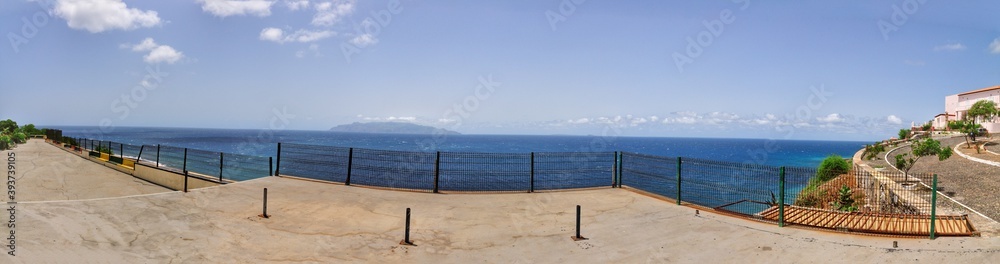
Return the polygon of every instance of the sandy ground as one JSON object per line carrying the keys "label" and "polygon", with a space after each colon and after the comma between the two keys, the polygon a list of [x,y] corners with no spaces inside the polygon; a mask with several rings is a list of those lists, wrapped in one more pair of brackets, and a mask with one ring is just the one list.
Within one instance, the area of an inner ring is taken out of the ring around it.
{"label": "sandy ground", "polygon": [[[261,179],[185,192],[174,192],[88,200],[19,202],[16,211],[16,256],[4,256],[3,263],[249,263],[274,262],[327,263],[353,262],[536,263],[572,262],[581,263],[704,263],[725,262],[756,263],[907,262],[988,263],[1000,258],[1000,238],[940,238],[935,240],[868,237],[777,226],[704,212],[695,216],[695,210],[621,189],[610,189],[523,194],[432,194],[379,190],[269,176]],[[401,246],[406,207],[412,208],[412,241],[418,246]],[[582,234],[591,240],[573,241],[575,205],[583,206]],[[269,188],[268,219],[260,218],[262,189]],[[24,156],[24,163],[44,161]]]}
{"label": "sandy ground", "polygon": [[[2,155],[6,161],[9,152],[14,152],[15,156],[16,197],[17,202],[30,201],[72,200],[108,197],[115,197],[172,191],[167,189],[95,163],[78,156],[69,153],[39,139],[32,139],[12,150],[3,151]],[[5,202],[10,199],[5,194],[0,200]]]}

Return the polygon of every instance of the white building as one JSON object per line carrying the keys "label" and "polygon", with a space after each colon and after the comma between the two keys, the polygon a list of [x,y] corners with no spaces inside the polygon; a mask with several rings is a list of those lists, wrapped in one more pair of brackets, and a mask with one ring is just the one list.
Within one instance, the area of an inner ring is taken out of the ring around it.
{"label": "white building", "polygon": [[[989,87],[957,94],[951,95],[945,97],[945,113],[939,114],[933,119],[933,127],[937,130],[942,130],[947,129],[947,121],[961,120],[965,119],[967,112],[975,102],[982,100],[990,100],[1000,106],[1000,85]],[[992,133],[1000,131],[1000,119],[995,118],[988,120],[977,120],[977,122]]]}

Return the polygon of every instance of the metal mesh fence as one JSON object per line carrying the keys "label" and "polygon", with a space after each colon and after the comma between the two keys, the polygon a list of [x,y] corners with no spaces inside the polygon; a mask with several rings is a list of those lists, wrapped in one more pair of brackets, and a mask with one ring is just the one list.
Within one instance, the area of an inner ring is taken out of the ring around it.
{"label": "metal mesh fence", "polygon": [[604,187],[611,187],[614,181],[613,176],[615,152],[544,152],[535,154],[534,166],[535,184],[535,190],[547,190]]}
{"label": "metal mesh fence", "polygon": [[510,153],[466,153],[442,152],[440,155],[439,188],[443,191],[486,192],[529,192],[531,187],[531,162],[532,154]]}
{"label": "metal mesh fence", "polygon": [[[828,181],[804,188],[800,190],[788,190],[795,195],[793,202],[795,206],[850,212],[907,215],[929,215],[932,207],[931,202],[933,174],[907,174],[893,170],[868,171],[856,166],[854,169],[846,173],[838,175]],[[811,175],[803,175],[793,179],[786,176],[786,180],[800,186],[808,186]],[[814,175],[816,170],[811,170]]]}
{"label": "metal mesh fence", "polygon": [[140,149],[141,151],[141,146],[132,145],[128,144],[120,144],[121,148],[120,147],[121,154],[125,158],[135,160],[139,155]]}
{"label": "metal mesh fence", "polygon": [[354,149],[351,176],[351,184],[411,190],[431,191],[435,190],[435,177],[436,153],[430,152],[413,152],[365,149]]}
{"label": "metal mesh fence", "polygon": [[222,170],[220,152],[216,152],[194,149],[187,149],[187,171],[195,173],[213,177],[213,178],[222,176]]}
{"label": "metal mesh fence", "polygon": [[280,149],[280,158],[278,171],[282,175],[287,175],[336,182],[346,182],[347,178],[350,148],[337,147],[294,144],[282,143]]}
{"label": "metal mesh fence", "polygon": [[254,179],[271,175],[271,160],[267,157],[252,156],[239,154],[223,153],[224,160],[223,158],[222,178],[227,180],[240,181]]}
{"label": "metal mesh fence", "polygon": [[184,148],[161,145],[159,149],[159,154],[158,158],[159,168],[173,171],[178,172],[183,172],[184,164]]}
{"label": "metal mesh fence", "polygon": [[141,155],[139,159],[138,163],[154,166],[156,166],[158,159],[158,145],[143,145]]}
{"label": "metal mesh fence", "polygon": [[780,168],[753,164],[726,162],[697,159],[682,159],[681,181],[682,201],[736,213],[750,215],[758,213],[777,204],[777,200],[780,172]]}
{"label": "metal mesh fence", "polygon": [[673,199],[677,200],[677,158],[664,157],[628,152],[621,152],[621,169],[622,175],[620,178],[622,185],[634,188]]}

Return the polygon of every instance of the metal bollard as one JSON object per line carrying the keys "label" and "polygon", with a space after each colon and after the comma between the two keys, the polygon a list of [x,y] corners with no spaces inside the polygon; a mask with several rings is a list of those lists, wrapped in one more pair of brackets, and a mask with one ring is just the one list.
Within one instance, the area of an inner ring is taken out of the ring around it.
{"label": "metal bollard", "polygon": [[263,213],[258,216],[264,218],[268,218],[271,216],[267,214],[267,188],[264,188],[263,191]]}
{"label": "metal bollard", "polygon": [[582,238],[580,229],[581,217],[581,206],[577,204],[576,209],[576,235],[572,237],[571,238],[575,241],[588,240],[588,238],[583,237]]}
{"label": "metal bollard", "polygon": [[404,240],[400,241],[400,245],[412,246],[416,246],[417,245],[413,244],[409,237],[410,233],[410,213],[411,209],[407,207],[406,211],[405,228]]}

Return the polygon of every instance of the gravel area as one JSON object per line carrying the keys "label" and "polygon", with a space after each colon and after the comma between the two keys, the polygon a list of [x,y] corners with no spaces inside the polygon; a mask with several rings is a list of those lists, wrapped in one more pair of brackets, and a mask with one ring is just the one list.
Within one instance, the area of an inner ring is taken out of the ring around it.
{"label": "gravel area", "polygon": [[[1000,219],[1000,167],[992,166],[969,160],[955,154],[950,158],[940,162],[936,157],[925,157],[920,159],[910,171],[911,174],[920,173],[936,173],[938,177],[938,187],[941,192],[957,201],[966,205],[995,220]],[[985,232],[997,233],[999,224],[979,217],[972,212],[968,212],[975,226]],[[892,166],[883,159],[885,153],[881,153],[876,160],[866,160],[863,162],[876,168],[881,167],[891,170]],[[977,155],[973,149],[964,150],[964,144],[959,150],[968,155],[985,159],[998,160],[1000,157],[984,152]],[[965,143],[965,137],[939,138],[943,145],[953,147],[958,144]],[[939,205],[945,207],[943,211],[955,211],[959,212],[968,211],[953,203],[939,201]],[[911,147],[905,146],[889,153],[890,159],[896,155],[909,152]],[[988,148],[993,147],[995,153],[1000,147],[991,144]]]}

